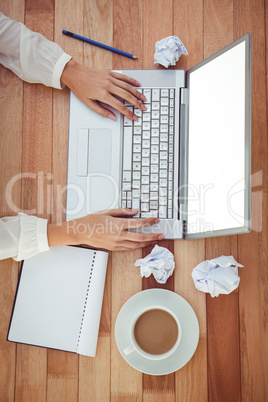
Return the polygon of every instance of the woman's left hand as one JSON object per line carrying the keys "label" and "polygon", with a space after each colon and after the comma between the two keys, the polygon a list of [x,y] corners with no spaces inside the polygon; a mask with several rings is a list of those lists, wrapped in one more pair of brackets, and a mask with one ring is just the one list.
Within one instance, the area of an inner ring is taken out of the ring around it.
{"label": "woman's left hand", "polygon": [[103,116],[115,120],[116,118],[113,112],[99,103],[102,102],[112,107],[132,120],[137,120],[137,116],[124,105],[117,97],[118,97],[126,101],[142,111],[146,110],[145,106],[142,102],[146,100],[145,96],[132,86],[140,86],[141,84],[137,81],[125,75],[107,70],[98,69],[85,67],[77,63],[73,60],[71,60],[66,64],[61,77],[61,81],[73,91],[77,98],[78,98],[91,109]]}

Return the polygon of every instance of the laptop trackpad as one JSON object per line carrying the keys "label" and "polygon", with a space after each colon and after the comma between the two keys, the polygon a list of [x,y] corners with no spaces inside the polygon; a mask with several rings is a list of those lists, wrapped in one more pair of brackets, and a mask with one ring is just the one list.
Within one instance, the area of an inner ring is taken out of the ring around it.
{"label": "laptop trackpad", "polygon": [[108,129],[89,129],[89,145],[88,168],[88,173],[103,173],[110,174],[111,170],[111,165],[112,143],[112,130]]}
{"label": "laptop trackpad", "polygon": [[90,212],[93,212],[111,208],[115,197],[114,181],[110,175],[111,171],[112,151],[112,129],[89,129],[88,159],[88,172],[89,186],[88,190],[89,202],[89,208]]}

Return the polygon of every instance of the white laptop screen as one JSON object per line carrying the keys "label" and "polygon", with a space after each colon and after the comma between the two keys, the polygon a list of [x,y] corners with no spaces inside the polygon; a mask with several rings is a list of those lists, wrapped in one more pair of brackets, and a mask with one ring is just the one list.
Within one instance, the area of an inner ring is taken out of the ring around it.
{"label": "white laptop screen", "polygon": [[189,128],[188,151],[188,234],[208,233],[209,236],[218,231],[222,231],[222,235],[248,231],[250,215],[249,211],[250,181],[250,67],[248,62],[249,54],[249,34],[236,45],[233,44],[215,56],[202,63],[200,67],[188,71],[187,84],[189,88]]}

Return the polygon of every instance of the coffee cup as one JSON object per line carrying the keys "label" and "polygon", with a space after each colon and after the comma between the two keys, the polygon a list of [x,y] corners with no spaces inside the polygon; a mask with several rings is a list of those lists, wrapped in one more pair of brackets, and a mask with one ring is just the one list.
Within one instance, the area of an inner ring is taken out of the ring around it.
{"label": "coffee cup", "polygon": [[168,308],[156,305],[155,306],[151,306],[140,311],[132,320],[130,328],[130,344],[122,350],[125,355],[135,352],[139,353],[143,357],[152,360],[162,360],[172,355],[178,347],[181,339],[182,329],[178,317]]}

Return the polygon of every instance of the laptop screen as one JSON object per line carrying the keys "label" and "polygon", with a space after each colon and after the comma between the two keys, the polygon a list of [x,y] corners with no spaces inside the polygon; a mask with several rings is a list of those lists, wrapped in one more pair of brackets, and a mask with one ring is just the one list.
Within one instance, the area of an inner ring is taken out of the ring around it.
{"label": "laptop screen", "polygon": [[189,124],[188,153],[188,220],[187,237],[199,237],[249,232],[250,222],[250,125],[250,35],[248,34],[238,40],[187,72],[187,85],[189,89]]}

